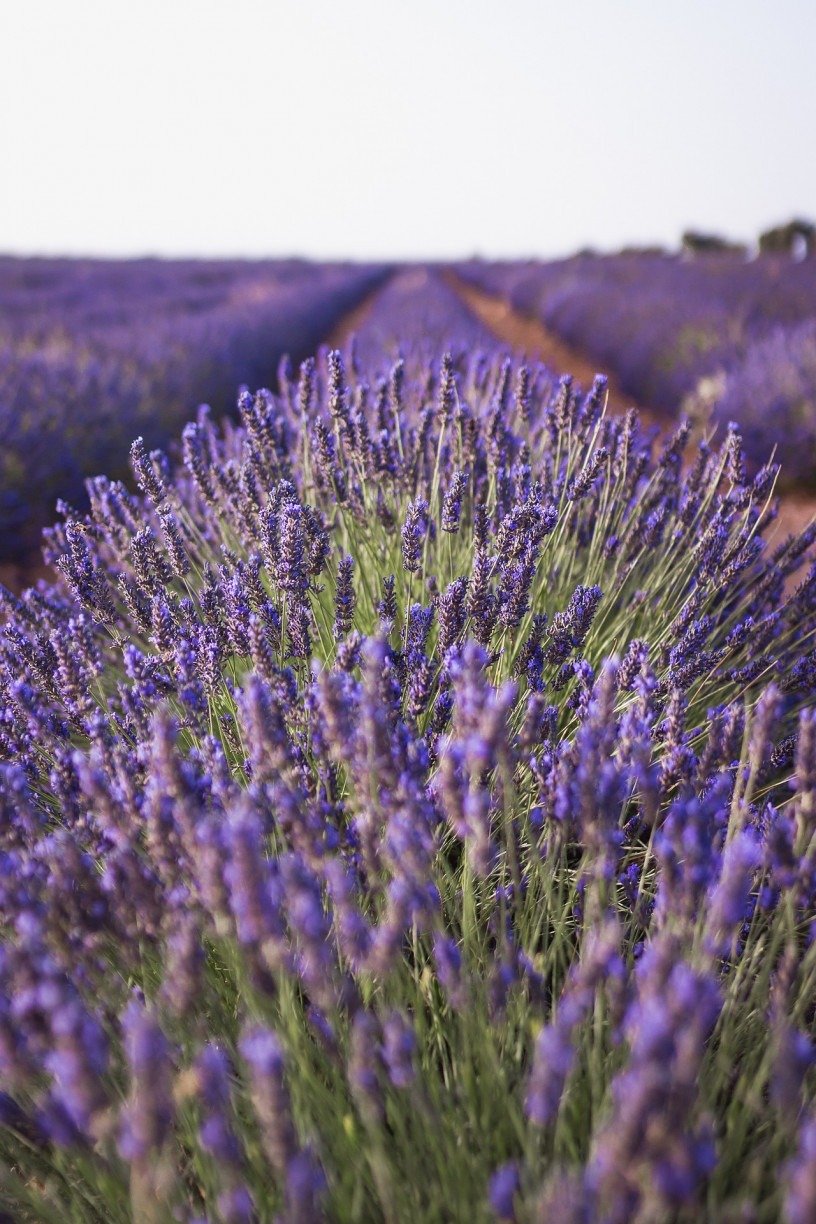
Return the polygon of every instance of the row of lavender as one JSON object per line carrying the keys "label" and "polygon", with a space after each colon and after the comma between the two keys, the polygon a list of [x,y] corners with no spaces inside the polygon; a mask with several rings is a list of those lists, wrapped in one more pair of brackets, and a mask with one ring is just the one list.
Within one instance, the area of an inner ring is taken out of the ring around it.
{"label": "row of lavender", "polygon": [[287,263],[27,260],[0,258],[0,560],[31,551],[39,526],[53,517],[55,498],[82,498],[84,477],[107,470],[121,475],[129,441],[142,433],[150,445],[163,444],[178,431],[189,413],[204,399],[224,410],[240,384],[259,385],[274,381],[278,361],[288,352],[297,361],[314,349],[341,317],[383,278],[382,268]]}
{"label": "row of lavender", "polygon": [[359,323],[353,338],[353,349],[360,364],[367,369],[387,361],[395,362],[405,357],[409,359],[412,375],[431,368],[439,353],[447,346],[454,356],[482,354],[493,357],[498,345],[496,338],[474,315],[450,286],[439,268],[415,265],[397,271],[374,300],[370,309]]}
{"label": "row of lavender", "polygon": [[[48,536],[61,585],[4,599],[0,679],[0,1203],[19,1220],[132,1221],[546,1221],[620,1224],[707,1219],[808,1224],[816,1217],[816,938],[816,572],[813,530],[771,545],[773,466],[748,477],[737,433],[687,454],[687,426],[654,454],[635,417],[607,418],[603,380],[581,395],[569,380],[493,353],[433,358],[406,334],[427,327],[446,291],[433,279],[417,294],[402,280],[389,297],[407,331],[393,368],[366,352],[373,333],[363,327],[355,358],[326,353],[272,392],[239,397],[240,425],[201,413],[182,433],[183,467],[136,442],[130,454],[139,495],[101,477],[90,483],[90,514],[70,517]],[[479,325],[460,313],[456,337],[481,344]]]}
{"label": "row of lavender", "polygon": [[691,260],[657,254],[624,254],[604,257],[586,255],[547,264],[461,264],[459,272],[482,288],[505,297],[517,310],[535,316],[576,347],[590,354],[602,368],[615,372],[626,391],[642,403],[674,417],[682,407],[725,425],[731,420],[739,421],[748,453],[759,464],[775,444],[789,484],[814,485],[816,475],[816,258],[797,262],[783,256],[763,256],[750,261],[735,255],[711,255]]}

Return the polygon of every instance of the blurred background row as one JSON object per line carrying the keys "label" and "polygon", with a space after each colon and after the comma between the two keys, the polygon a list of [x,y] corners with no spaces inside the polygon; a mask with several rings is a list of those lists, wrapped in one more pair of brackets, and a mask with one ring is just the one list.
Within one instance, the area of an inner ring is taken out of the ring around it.
{"label": "blurred background row", "polygon": [[[41,527],[53,518],[57,499],[81,503],[87,475],[125,475],[129,443],[140,434],[148,446],[169,446],[202,401],[229,413],[241,386],[276,388],[285,356],[295,365],[321,345],[355,339],[363,359],[394,360],[402,343],[425,337],[430,354],[442,343],[484,348],[503,342],[533,349],[528,355],[582,370],[592,367],[611,375],[621,393],[667,424],[685,413],[704,428],[739,422],[751,461],[760,465],[775,446],[786,489],[816,490],[816,232],[809,222],[796,220],[764,233],[753,250],[711,235],[687,233],[676,252],[647,247],[600,255],[588,250],[561,260],[399,265],[275,261],[0,259],[0,562],[20,562],[32,556]],[[552,354],[550,340],[568,345]],[[525,321],[535,330],[512,330]],[[489,320],[503,318],[498,333]]]}

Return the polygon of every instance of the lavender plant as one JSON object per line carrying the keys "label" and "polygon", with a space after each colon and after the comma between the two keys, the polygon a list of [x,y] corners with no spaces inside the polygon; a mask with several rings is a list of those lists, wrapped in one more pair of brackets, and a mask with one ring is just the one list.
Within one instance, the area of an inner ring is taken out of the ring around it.
{"label": "lavender plant", "polygon": [[603,379],[582,395],[569,379],[504,358],[417,360],[353,372],[331,351],[271,392],[240,395],[240,426],[202,412],[183,432],[183,467],[136,441],[130,455],[139,495],[101,477],[89,483],[90,514],[68,517],[47,536],[60,584],[5,598],[0,673],[0,1201],[22,1221],[273,1220],[807,1220],[815,1200],[813,1056],[816,868],[816,716],[810,704],[816,670],[816,528],[770,547],[775,467],[747,478],[736,431],[683,461],[687,426],[654,452],[635,419],[606,416]]}
{"label": "lavender plant", "polygon": [[747,448],[754,454],[767,445],[770,422],[780,438],[786,482],[792,485],[812,486],[814,477],[813,452],[816,438],[816,317],[794,326],[780,327],[749,348],[742,360],[720,375],[721,394],[714,396],[713,418],[724,423],[737,416]]}

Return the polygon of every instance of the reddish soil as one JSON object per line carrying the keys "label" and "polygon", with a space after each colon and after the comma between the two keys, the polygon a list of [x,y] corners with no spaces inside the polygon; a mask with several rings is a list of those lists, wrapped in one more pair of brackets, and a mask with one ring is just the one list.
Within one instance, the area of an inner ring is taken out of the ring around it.
{"label": "reddish soil", "polygon": [[816,498],[812,495],[791,493],[783,496],[780,500],[779,512],[776,524],[776,532],[781,536],[791,533],[800,533],[816,516]]}
{"label": "reddish soil", "polygon": [[0,585],[4,586],[16,594],[20,594],[25,588],[35,585],[41,578],[53,582],[54,578],[54,571],[49,567],[45,566],[39,553],[35,553],[19,562],[6,562],[0,563]]}

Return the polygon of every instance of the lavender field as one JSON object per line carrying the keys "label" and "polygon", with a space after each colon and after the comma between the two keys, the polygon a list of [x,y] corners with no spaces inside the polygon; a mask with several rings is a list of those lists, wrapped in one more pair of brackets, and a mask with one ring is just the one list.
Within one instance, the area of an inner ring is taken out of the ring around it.
{"label": "lavender field", "polygon": [[[18,591],[0,586],[0,1220],[78,1224],[491,1221],[551,1224],[814,1224],[816,1198],[816,522],[791,535],[779,527],[780,493],[816,484],[816,260],[616,256],[527,265],[0,261],[0,557],[28,556],[42,526],[46,576]],[[462,280],[569,343],[651,411],[648,423],[609,396],[605,373],[584,380],[497,336],[456,290]]]}
{"label": "lavender field", "polygon": [[507,264],[471,263],[457,269],[467,281],[503,299],[516,310],[538,319],[605,369],[615,372],[624,390],[671,421],[686,413],[724,428],[731,420],[738,421],[748,456],[759,466],[773,446],[783,465],[783,483],[790,487],[816,485],[816,258],[793,260],[789,254],[762,254],[749,260],[744,254],[718,252],[691,258],[656,252],[634,252],[608,256],[584,255],[548,263]]}
{"label": "lavender field", "polygon": [[0,257],[0,561],[29,553],[37,540],[37,530],[52,520],[55,498],[82,499],[85,478],[103,472],[122,477],[129,441],[142,434],[149,446],[165,444],[174,437],[198,402],[209,401],[220,412],[233,405],[238,386],[273,384],[283,355],[299,361],[314,350],[334,324],[380,282],[383,268],[317,265],[301,261],[260,262],[26,260]]}

